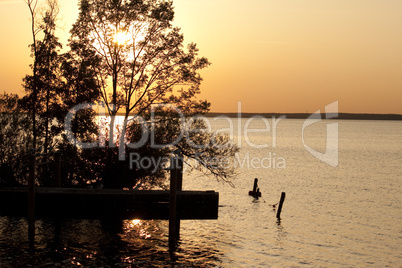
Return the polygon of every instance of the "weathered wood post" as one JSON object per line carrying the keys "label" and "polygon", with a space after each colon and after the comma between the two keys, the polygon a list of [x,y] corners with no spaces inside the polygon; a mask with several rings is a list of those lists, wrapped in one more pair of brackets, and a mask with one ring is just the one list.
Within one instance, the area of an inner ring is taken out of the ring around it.
{"label": "weathered wood post", "polygon": [[36,160],[35,151],[33,151],[31,155],[29,157],[29,167],[28,192],[28,233],[29,245],[32,250],[34,248],[35,232],[35,182],[36,164]]}
{"label": "weathered wood post", "polygon": [[[177,188],[176,186],[177,191],[182,191],[183,186],[183,156],[180,150],[177,153],[176,172],[177,184]],[[176,237],[179,238],[180,236],[181,221],[180,219],[181,217],[176,207]]]}
{"label": "weathered wood post", "polygon": [[170,169],[170,191],[169,214],[169,248],[173,251],[176,247],[176,241],[178,236],[177,231],[177,180],[178,174],[177,165],[178,159],[177,161],[178,156],[172,156],[171,158]]}
{"label": "weathered wood post", "polygon": [[258,184],[258,180],[256,177],[254,180],[253,190],[251,191],[249,191],[249,195],[254,197],[255,198],[261,197],[261,192],[259,191]]}
{"label": "weathered wood post", "polygon": [[282,208],[285,198],[286,195],[284,191],[283,193],[282,191],[280,200],[277,213],[276,217],[279,219],[280,219],[280,216]]}
{"label": "weathered wood post", "polygon": [[257,190],[258,184],[258,180],[256,177],[254,180],[253,191],[254,194]]}

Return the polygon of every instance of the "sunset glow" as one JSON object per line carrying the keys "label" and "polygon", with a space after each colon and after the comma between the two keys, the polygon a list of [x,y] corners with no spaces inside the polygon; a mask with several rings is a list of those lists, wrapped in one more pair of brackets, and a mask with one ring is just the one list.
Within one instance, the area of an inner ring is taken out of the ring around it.
{"label": "sunset glow", "polygon": [[[174,24],[181,27],[186,43],[195,42],[198,46],[200,55],[207,57],[212,65],[201,72],[203,78],[201,98],[209,100],[212,104],[211,111],[216,112],[236,112],[238,100],[242,102],[243,112],[276,112],[280,113],[295,112],[313,112],[334,101],[339,101],[340,112],[361,113],[391,113],[402,114],[402,79],[400,75],[402,68],[402,1],[361,0],[353,1],[323,1],[311,0],[299,2],[295,0],[242,2],[230,6],[227,2],[210,0],[200,1],[174,0],[175,14]],[[24,95],[20,80],[31,71],[28,65],[32,63],[28,46],[32,41],[30,30],[29,11],[24,1],[1,1],[0,18],[1,52],[0,91],[12,92]],[[60,4],[59,28],[57,34],[64,45],[64,50],[68,50],[67,42],[71,26],[78,16],[77,0],[70,1],[62,0]],[[126,40],[126,35],[120,32],[115,38],[120,45]]]}

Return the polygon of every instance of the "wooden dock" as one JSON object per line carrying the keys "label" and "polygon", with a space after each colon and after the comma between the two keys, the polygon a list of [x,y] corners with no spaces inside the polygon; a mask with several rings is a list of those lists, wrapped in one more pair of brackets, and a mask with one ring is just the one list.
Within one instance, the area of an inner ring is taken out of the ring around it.
{"label": "wooden dock", "polygon": [[[66,188],[49,188],[35,187],[35,217],[49,217],[86,219],[95,218],[134,219],[169,219],[169,213],[170,191],[151,190],[149,191],[139,190],[90,189]],[[177,217],[179,220],[194,219],[218,219],[218,211],[219,193],[214,191],[177,191]],[[9,216],[28,216],[28,187],[9,187],[5,188],[0,188],[0,215]]]}
{"label": "wooden dock", "polygon": [[171,158],[170,173],[170,191],[150,190],[151,191],[138,190],[100,189],[68,188],[60,188],[61,182],[60,157],[58,157],[56,188],[35,187],[36,169],[36,153],[30,157],[30,174],[27,187],[6,187],[0,188],[0,215],[7,216],[20,216],[28,218],[28,237],[31,250],[35,249],[35,219],[41,217],[65,219],[105,219],[115,221],[126,219],[156,219],[169,220],[169,250],[175,251],[177,244],[177,240],[180,235],[180,220],[193,219],[205,220],[218,218],[219,193],[212,191],[182,191],[183,169],[183,157],[180,151],[175,151]]}

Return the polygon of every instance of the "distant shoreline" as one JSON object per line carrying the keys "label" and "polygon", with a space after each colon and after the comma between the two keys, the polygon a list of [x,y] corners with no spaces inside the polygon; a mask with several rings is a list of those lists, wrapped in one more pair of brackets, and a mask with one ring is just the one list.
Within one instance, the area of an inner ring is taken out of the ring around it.
{"label": "distant shoreline", "polygon": [[[309,113],[240,113],[242,114],[234,113],[226,113],[212,112],[201,115],[209,118],[214,117],[223,116],[231,118],[239,118],[237,117],[245,118],[249,118],[257,116],[267,118],[271,118],[273,117],[278,118],[284,116],[288,119],[307,119],[313,114]],[[347,120],[383,120],[402,121],[402,114],[371,114],[349,113],[338,113],[338,115],[334,115],[330,114],[328,116],[324,113],[321,113],[321,118],[324,119],[330,117],[330,119]],[[123,116],[126,114],[117,112],[116,116]],[[134,116],[132,113],[128,116]],[[102,115],[96,113],[97,116]]]}
{"label": "distant shoreline", "polygon": [[[270,118],[274,117],[277,118],[284,115],[288,119],[306,119],[311,116],[311,113],[242,113],[239,115],[236,113],[208,113],[203,116],[207,117],[211,117],[224,116],[232,118],[236,118],[240,116],[242,118],[248,118],[257,116],[261,116],[266,118]],[[338,115],[333,117],[332,119],[349,120],[402,120],[402,114],[369,114],[347,113],[339,113]],[[321,113],[321,118],[325,119],[327,114]]]}

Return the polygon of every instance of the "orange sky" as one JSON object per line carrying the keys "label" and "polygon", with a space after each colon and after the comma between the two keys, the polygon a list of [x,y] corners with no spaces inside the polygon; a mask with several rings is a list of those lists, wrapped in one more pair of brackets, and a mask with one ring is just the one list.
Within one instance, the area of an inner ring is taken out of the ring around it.
{"label": "orange sky", "polygon": [[[207,98],[212,104],[212,112],[236,112],[237,102],[242,101],[242,112],[313,112],[338,99],[340,112],[371,113],[402,113],[402,0],[339,0],[335,1],[313,0],[253,0],[249,1],[223,0],[173,0],[176,8],[175,24],[181,27],[187,42],[194,42],[198,44],[201,56],[206,56],[213,64],[203,72],[202,98]],[[29,64],[33,61],[29,56],[28,45],[31,41],[29,11],[23,0],[0,0],[0,91],[13,92],[22,95],[21,78],[30,71]],[[64,29],[58,31],[63,42],[67,41],[69,28],[78,15],[77,0],[60,0],[61,7],[60,24]]]}

